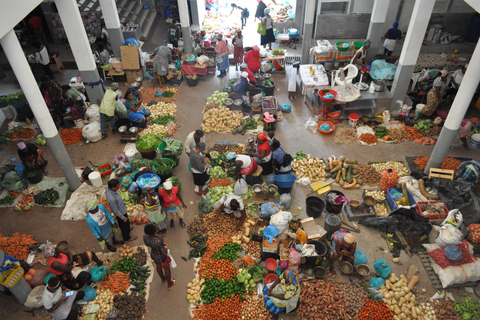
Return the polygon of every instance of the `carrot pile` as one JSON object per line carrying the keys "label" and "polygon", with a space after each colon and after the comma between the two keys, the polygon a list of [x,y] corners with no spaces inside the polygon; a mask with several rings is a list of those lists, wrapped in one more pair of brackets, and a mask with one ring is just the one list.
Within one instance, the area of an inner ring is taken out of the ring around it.
{"label": "carrot pile", "polygon": [[378,138],[373,134],[369,133],[365,133],[361,135],[360,134],[359,140],[365,143],[369,144],[373,144],[377,143]]}
{"label": "carrot pile", "polygon": [[114,273],[109,275],[106,280],[103,281],[100,288],[105,290],[108,289],[114,294],[120,293],[126,291],[130,285],[129,274],[123,273],[119,271],[117,271]]}
{"label": "carrot pile", "polygon": [[423,137],[419,130],[409,126],[403,126],[404,131],[408,134],[409,140],[413,141],[413,140],[417,139],[421,139]]}
{"label": "carrot pile", "polygon": [[[443,163],[442,164],[441,169],[452,170],[454,170],[455,174],[457,173],[459,166],[463,162],[454,158],[446,157]],[[421,170],[425,169],[428,163],[429,159],[429,157],[423,157],[419,156],[414,159],[414,162],[420,170]]]}
{"label": "carrot pile", "polygon": [[20,129],[14,132],[9,138],[9,140],[27,140],[35,137],[36,135],[35,131],[29,128],[20,128]]}
{"label": "carrot pile", "polygon": [[82,129],[78,128],[74,128],[76,129],[63,129],[59,131],[59,134],[61,138],[64,145],[69,145],[78,143],[82,141]]}
{"label": "carrot pile", "polygon": [[21,260],[26,260],[28,256],[29,252],[28,246],[36,243],[37,242],[33,239],[33,235],[28,235],[16,233],[9,237],[5,237],[0,233],[0,249],[6,254]]}
{"label": "carrot pile", "polygon": [[213,178],[212,178],[210,182],[210,188],[219,187],[226,187],[232,185],[233,183],[230,179],[226,178],[217,179]]}
{"label": "carrot pile", "polygon": [[216,298],[214,303],[208,304],[198,305],[192,309],[193,317],[192,315],[191,320],[220,320],[241,319],[242,301],[240,301],[240,295],[232,295],[232,298]]}

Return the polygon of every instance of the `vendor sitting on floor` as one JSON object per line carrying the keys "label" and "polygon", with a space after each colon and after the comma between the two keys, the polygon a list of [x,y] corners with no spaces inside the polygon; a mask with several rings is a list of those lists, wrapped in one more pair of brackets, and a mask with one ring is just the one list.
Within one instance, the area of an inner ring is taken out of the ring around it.
{"label": "vendor sitting on floor", "polygon": [[333,264],[339,257],[341,261],[347,261],[353,265],[355,259],[356,245],[356,239],[354,235],[350,233],[345,233],[345,231],[336,231],[332,237],[335,247],[329,262],[329,267],[333,265]]}
{"label": "vendor sitting on floor", "polygon": [[217,221],[221,211],[223,211],[228,214],[233,214],[234,217],[240,219],[240,221],[236,228],[237,232],[241,228],[243,223],[246,218],[246,213],[243,202],[242,198],[240,196],[233,194],[229,194],[224,196],[214,204],[214,209],[216,210],[216,214],[214,218],[213,217],[213,222]]}
{"label": "vendor sitting on floor", "polygon": [[248,80],[252,80],[256,83],[257,82],[253,74],[253,73],[248,67],[246,63],[242,63],[240,66],[240,71],[243,72],[247,72],[248,74]]}
{"label": "vendor sitting on floor", "polygon": [[90,251],[74,255],[71,252],[60,249],[54,244],[48,244],[44,250],[47,261],[48,270],[56,276],[61,281],[62,285],[71,290],[78,290],[80,289],[91,281],[91,274],[87,271],[81,271],[75,278],[72,272],[73,267],[83,267],[88,265],[92,262],[96,262],[97,266],[102,266],[103,262],[98,258],[94,252]]}
{"label": "vendor sitting on floor", "polygon": [[265,285],[263,291],[267,309],[274,315],[272,319],[278,319],[278,313],[284,311],[288,313],[294,310],[297,306],[300,295],[300,279],[298,273],[292,268],[286,270],[272,283]]}
{"label": "vendor sitting on floor", "polygon": [[291,155],[286,153],[285,152],[280,144],[280,143],[276,137],[271,144],[270,146],[272,153],[272,165],[274,172],[277,171],[280,173],[286,173],[291,171],[292,169],[291,163],[293,159]]}
{"label": "vendor sitting on floor", "polygon": [[232,100],[241,99],[243,95],[247,95],[246,94],[249,90],[248,73],[246,72],[242,72],[240,80],[240,82],[234,86],[234,92],[230,94],[229,98],[234,99]]}
{"label": "vendor sitting on floor", "polygon": [[124,98],[126,99],[125,106],[127,108],[129,119],[135,124],[133,125],[144,129],[147,125],[148,118],[152,113],[141,106],[143,99],[139,99],[135,96],[134,96],[132,91],[128,90],[127,91]]}
{"label": "vendor sitting on floor", "polygon": [[258,171],[258,167],[257,163],[254,158],[251,157],[246,155],[238,155],[233,152],[231,152],[226,155],[227,161],[233,162],[233,166],[235,167],[235,171],[237,180],[242,178],[242,175],[248,176],[249,175],[257,172]]}
{"label": "vendor sitting on floor", "polygon": [[[78,307],[75,302],[81,300],[85,297],[85,291],[64,291],[58,278],[53,277],[48,280],[47,285],[44,290],[42,297],[42,302],[47,314],[53,318],[53,320],[63,320],[78,319]],[[69,296],[65,295],[70,292]]]}
{"label": "vendor sitting on floor", "polygon": [[45,168],[48,162],[44,160],[43,156],[43,151],[36,145],[32,143],[27,143],[21,142],[17,144],[18,150],[18,154],[20,158],[22,163],[26,168],[30,168],[42,170],[42,171],[46,175]]}
{"label": "vendor sitting on floor", "polygon": [[270,146],[267,134],[263,133],[257,136],[256,152],[254,155],[257,162],[263,169],[262,174],[267,175],[273,173],[272,160],[272,155]]}

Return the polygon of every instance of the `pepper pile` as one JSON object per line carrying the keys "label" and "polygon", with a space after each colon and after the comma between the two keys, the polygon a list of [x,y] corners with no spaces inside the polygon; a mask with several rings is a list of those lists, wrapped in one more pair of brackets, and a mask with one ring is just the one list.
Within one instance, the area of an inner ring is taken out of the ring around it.
{"label": "pepper pile", "polygon": [[82,135],[82,129],[80,128],[75,128],[73,129],[63,129],[59,131],[59,134],[65,146],[66,145],[76,144],[82,141],[83,136]]}
{"label": "pepper pile", "polygon": [[36,135],[35,131],[29,128],[20,128],[11,134],[8,139],[11,140],[28,140],[32,138],[36,137]]}
{"label": "pepper pile", "polygon": [[393,312],[386,307],[385,303],[381,302],[375,302],[371,299],[367,299],[365,306],[360,310],[359,315],[360,320],[393,320],[394,315]]}
{"label": "pepper pile", "polygon": [[373,144],[377,143],[378,138],[374,135],[370,133],[365,133],[361,135],[360,134],[359,140],[365,143],[369,144]]}

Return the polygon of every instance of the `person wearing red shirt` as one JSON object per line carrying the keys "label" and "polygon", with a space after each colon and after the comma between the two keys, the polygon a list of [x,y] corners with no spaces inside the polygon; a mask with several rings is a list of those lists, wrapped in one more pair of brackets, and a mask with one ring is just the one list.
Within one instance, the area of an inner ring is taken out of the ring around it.
{"label": "person wearing red shirt", "polygon": [[253,74],[253,73],[248,67],[246,63],[242,63],[240,66],[240,71],[242,72],[244,71],[248,73],[248,80],[253,80],[255,83],[256,84],[257,82]]}
{"label": "person wearing red shirt", "polygon": [[266,133],[262,133],[257,136],[257,140],[256,153],[254,154],[256,162],[263,168],[262,175],[268,175],[273,172],[272,159],[272,155],[268,138]]}
{"label": "person wearing red shirt", "polygon": [[259,60],[259,48],[256,44],[251,51],[249,51],[245,56],[244,61],[247,65],[249,70],[253,72],[257,71],[261,68],[261,64]]}
{"label": "person wearing red shirt", "polygon": [[184,202],[179,192],[178,187],[174,186],[171,181],[167,181],[163,184],[163,188],[158,192],[161,198],[161,202],[163,209],[166,213],[168,218],[171,222],[170,224],[172,228],[175,226],[174,220],[175,216],[178,216],[182,229],[186,226],[183,220],[184,215],[184,211],[187,207]]}
{"label": "person wearing red shirt", "polygon": [[42,22],[41,18],[37,16],[32,16],[28,21],[29,26],[30,26],[33,31],[36,40],[42,44],[49,50],[47,40],[44,32],[42,26]]}

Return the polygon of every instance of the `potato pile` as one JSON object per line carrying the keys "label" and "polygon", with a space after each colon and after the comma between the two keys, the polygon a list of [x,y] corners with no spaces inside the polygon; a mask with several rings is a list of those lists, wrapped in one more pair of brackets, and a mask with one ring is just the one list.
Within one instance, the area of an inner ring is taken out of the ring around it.
{"label": "potato pile", "polygon": [[345,308],[345,311],[350,314],[357,314],[363,307],[368,296],[366,291],[361,287],[354,284],[348,283],[341,286],[341,289],[343,293],[345,300],[351,304]]}
{"label": "potato pile", "polygon": [[216,133],[226,131],[224,132],[230,133],[234,129],[242,125],[243,115],[241,112],[235,112],[225,107],[219,107],[217,108],[213,108],[205,112],[203,119],[205,123],[201,125],[201,129],[206,133],[214,132]]}
{"label": "potato pile", "polygon": [[122,247],[118,248],[118,251],[120,255],[120,259],[129,257],[133,257],[134,256],[133,251],[133,249],[125,244]]}
{"label": "potato pile", "polygon": [[291,164],[293,169],[296,173],[298,179],[305,177],[308,177],[310,180],[312,182],[325,179],[326,172],[325,171],[326,166],[323,160],[319,158],[312,158],[310,154],[307,157],[301,160],[293,160]]}
{"label": "potato pile", "polygon": [[350,302],[345,301],[344,297],[336,283],[330,281],[318,280],[315,280],[304,283],[301,289],[300,302],[297,312],[300,316],[302,320],[318,319],[329,320],[345,319],[350,318],[344,309],[350,305]]}
{"label": "potato pile", "polygon": [[203,300],[200,296],[201,293],[204,288],[204,285],[205,279],[195,278],[197,279],[192,280],[192,282],[188,283],[187,288],[188,286],[187,293],[187,299],[189,303],[194,304]]}
{"label": "potato pile", "polygon": [[238,231],[235,230],[239,222],[238,219],[234,218],[233,215],[229,215],[224,213],[220,213],[218,220],[216,222],[212,222],[212,220],[216,214],[216,210],[202,216],[203,222],[204,227],[206,228],[206,232],[208,233],[209,237],[215,237],[230,238],[233,236],[238,234]]}

